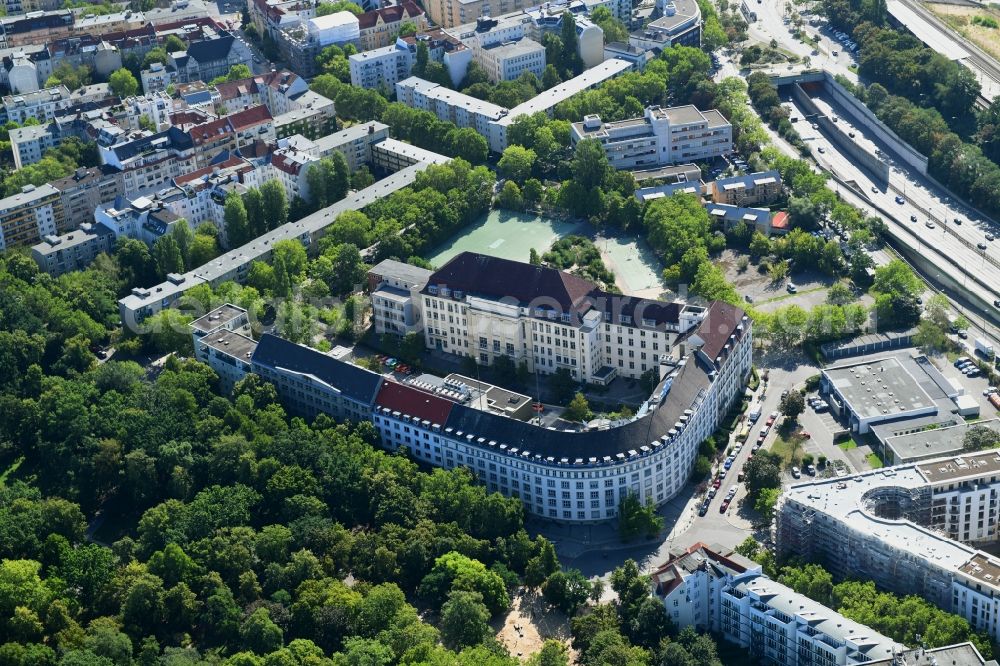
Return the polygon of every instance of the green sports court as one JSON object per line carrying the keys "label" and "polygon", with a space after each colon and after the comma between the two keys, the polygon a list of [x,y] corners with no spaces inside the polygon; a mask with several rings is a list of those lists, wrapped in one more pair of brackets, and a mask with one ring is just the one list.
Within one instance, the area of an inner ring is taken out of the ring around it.
{"label": "green sports court", "polygon": [[564,236],[574,234],[590,235],[592,228],[584,221],[567,221],[534,215],[513,213],[509,211],[492,210],[481,220],[471,225],[463,232],[433,250],[427,258],[434,266],[439,267],[461,252],[469,251],[524,262],[529,260],[530,249],[534,248],[540,254],[544,253],[555,241]]}
{"label": "green sports court", "polygon": [[[556,240],[569,235],[577,234],[593,238],[594,227],[583,221],[569,221],[547,217],[493,209],[480,220],[446,242],[432,250],[427,259],[436,267],[442,266],[459,253],[469,251],[524,262],[529,261],[530,251],[533,247],[540,255],[547,251]],[[609,268],[615,273],[619,286],[629,293],[662,288],[659,260],[645,241],[636,236],[600,238],[595,240]]]}

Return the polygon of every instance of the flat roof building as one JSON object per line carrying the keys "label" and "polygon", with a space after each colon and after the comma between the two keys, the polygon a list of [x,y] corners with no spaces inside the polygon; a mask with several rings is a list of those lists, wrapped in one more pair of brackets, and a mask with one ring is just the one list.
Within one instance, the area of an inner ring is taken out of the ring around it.
{"label": "flat roof building", "polygon": [[776,517],[776,541],[779,556],[789,554],[825,565],[836,578],[871,579],[879,587],[901,594],[917,594],[942,609],[967,619],[974,630],[987,632],[995,641],[1000,631],[1000,559],[976,549],[974,543],[993,544],[999,535],[996,505],[1000,491],[1000,450],[989,450],[883,468],[843,478],[817,479],[790,487],[779,499]]}
{"label": "flat roof building", "polygon": [[117,238],[112,230],[98,223],[82,223],[78,229],[58,236],[52,235],[46,236],[42,242],[31,247],[32,257],[43,271],[53,276],[57,276],[70,271],[83,269],[90,265],[100,253],[112,254]]}
{"label": "flat roof building", "polygon": [[832,409],[847,416],[851,430],[860,434],[866,434],[874,424],[904,420],[937,413],[939,407],[928,393],[928,389],[940,383],[928,375],[926,365],[922,367],[914,363],[903,364],[899,358],[890,356],[871,361],[849,364],[823,370],[821,374],[821,391],[833,398]]}
{"label": "flat roof building", "polygon": [[56,235],[62,226],[62,208],[59,192],[49,184],[38,185],[25,185],[20,192],[0,200],[0,250],[36,243],[40,239]]}
{"label": "flat roof building", "polygon": [[603,122],[598,114],[585,115],[584,121],[571,124],[571,137],[574,147],[587,138],[599,141],[613,167],[620,170],[644,169],[681,162],[708,160],[732,152],[732,126],[717,110],[700,111],[691,105],[666,108],[656,106],[647,107],[644,116],[615,122]]}
{"label": "flat roof building", "polygon": [[897,465],[950,455],[961,455],[963,451],[963,438],[971,428],[982,427],[1000,433],[1000,419],[995,419],[967,422],[960,418],[954,425],[942,427],[919,427],[915,431],[885,437],[883,445],[883,459],[886,464]]}

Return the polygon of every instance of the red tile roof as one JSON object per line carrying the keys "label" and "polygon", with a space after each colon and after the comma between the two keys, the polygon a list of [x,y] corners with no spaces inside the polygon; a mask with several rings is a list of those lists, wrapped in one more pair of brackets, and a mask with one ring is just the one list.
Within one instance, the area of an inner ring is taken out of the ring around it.
{"label": "red tile roof", "polygon": [[771,225],[773,229],[789,229],[790,221],[787,212],[781,211],[774,214],[772,218]]}
{"label": "red tile roof", "polygon": [[191,128],[189,132],[193,144],[197,146],[214,140],[215,139],[233,133],[228,118],[220,118]]}
{"label": "red tile roof", "polygon": [[389,381],[385,381],[376,398],[376,405],[436,424],[444,426],[454,403],[447,400],[419,390],[415,388]]}
{"label": "red tile roof", "polygon": [[407,19],[423,15],[423,10],[415,3],[410,0],[404,0],[401,4],[367,12],[358,16],[359,28],[366,29],[374,27],[378,22],[380,17],[383,23],[395,23]]}
{"label": "red tile roof", "polygon": [[221,101],[229,100],[249,94],[255,94],[258,92],[257,83],[254,78],[249,78],[232,81],[229,81],[218,84],[215,86],[220,95]]}
{"label": "red tile roof", "polygon": [[223,162],[192,171],[175,178],[175,184],[180,186],[200,179],[215,172],[238,167],[244,163],[243,159],[233,155]]}
{"label": "red tile roof", "polygon": [[265,105],[258,105],[229,115],[226,119],[235,131],[239,131],[246,128],[253,127],[271,121],[272,117],[268,109]]}

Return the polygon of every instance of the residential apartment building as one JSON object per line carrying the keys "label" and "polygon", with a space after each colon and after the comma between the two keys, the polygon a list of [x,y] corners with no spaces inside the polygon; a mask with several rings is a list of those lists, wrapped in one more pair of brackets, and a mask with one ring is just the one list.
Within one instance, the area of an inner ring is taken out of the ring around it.
{"label": "residential apartment building", "polygon": [[512,13],[534,5],[524,0],[428,0],[424,4],[428,16],[432,22],[446,29],[470,23],[484,16],[500,16]]}
{"label": "residential apartment building", "polygon": [[55,236],[63,225],[63,215],[59,192],[49,184],[39,186],[25,185],[20,192],[0,200],[0,250],[32,244],[47,236]]}
{"label": "residential apartment building", "polygon": [[175,72],[176,81],[184,83],[198,80],[207,82],[217,77],[227,75],[233,65],[244,64],[252,68],[252,54],[246,45],[228,32],[221,29],[208,38],[190,42],[185,51],[168,54],[167,67]]}
{"label": "residential apartment building", "polygon": [[372,161],[371,145],[389,138],[389,127],[377,121],[372,121],[365,123],[360,123],[345,129],[319,138],[313,141],[316,158],[328,157],[335,151],[343,155],[352,173],[362,166]]}
{"label": "residential apartment building", "polygon": [[429,60],[443,65],[448,72],[453,85],[458,86],[465,77],[468,66],[472,59],[472,51],[456,38],[439,29],[435,29],[410,36],[397,38],[395,43],[385,47],[354,54],[348,57],[352,85],[372,89],[394,90],[396,83],[410,77],[416,58],[417,44],[421,42],[427,45]]}
{"label": "residential apartment building", "polygon": [[480,17],[472,24],[460,26],[449,32],[471,49],[473,58],[486,72],[492,83],[516,79],[522,72],[530,72],[540,79],[546,64],[544,47],[529,36],[532,24],[531,18],[523,14],[514,14],[494,20],[488,16]]}
{"label": "residential apartment building", "polygon": [[390,334],[400,336],[420,332],[421,323],[418,293],[424,288],[432,273],[430,270],[393,260],[387,259],[372,268],[368,274],[368,290],[370,294],[372,306],[372,322],[377,335]]}
{"label": "residential apartment building", "polygon": [[149,68],[141,71],[140,75],[143,92],[147,94],[166,91],[169,86],[175,82],[176,78],[176,71],[167,69],[163,63],[155,62],[150,64]]}
{"label": "residential apartment building", "polygon": [[100,253],[113,254],[116,242],[116,237],[113,231],[103,225],[95,223],[82,223],[77,230],[59,235],[49,235],[31,248],[32,257],[41,270],[55,277],[71,271],[86,269]]}
{"label": "residential apartment building", "polygon": [[409,106],[431,112],[440,119],[449,121],[462,128],[473,128],[487,139],[494,151],[498,142],[489,140],[496,133],[492,125],[508,113],[507,109],[491,103],[450,89],[414,76],[396,83],[397,100]]}
{"label": "residential apartment building", "polygon": [[545,67],[545,48],[537,42],[526,37],[515,41],[492,43],[481,48],[478,60],[491,82],[511,81],[516,79],[524,73],[531,73],[540,79]]}
{"label": "residential apartment building", "polygon": [[224,109],[230,113],[259,105],[265,105],[273,117],[276,137],[282,138],[298,134],[311,138],[317,138],[336,130],[336,118],[334,102],[323,96],[311,91],[303,78],[287,70],[277,70],[245,79],[224,82],[215,86],[215,94],[209,92],[216,109]]}
{"label": "residential apartment building", "polygon": [[439,119],[451,121],[460,127],[471,127],[484,136],[493,152],[501,153],[507,144],[507,128],[518,117],[540,113],[551,114],[556,105],[632,68],[631,63],[611,58],[575,77],[548,90],[510,110],[413,76],[396,84],[397,100],[409,106],[433,112]]}
{"label": "residential apartment building", "polygon": [[745,175],[718,179],[708,184],[706,189],[713,202],[738,206],[754,206],[770,204],[782,195],[782,182],[780,174],[776,169],[771,171],[753,173]]}
{"label": "residential apartment building", "polygon": [[713,159],[732,151],[732,125],[716,110],[700,111],[692,105],[664,108],[657,106],[648,107],[643,117],[606,123],[596,114],[586,115],[583,121],[571,124],[571,136],[574,147],[583,139],[594,139],[600,142],[612,166],[617,169],[641,169],[678,163]]}
{"label": "residential apartment building", "polygon": [[124,192],[122,173],[116,169],[105,166],[88,168],[84,167],[79,168],[71,175],[52,182],[51,186],[59,192],[63,214],[63,228],[74,229],[85,223],[93,222],[95,209],[102,205],[113,201]]}
{"label": "residential apartment building", "polygon": [[245,309],[229,304],[225,304],[190,323],[194,351],[196,359],[211,366],[218,375],[222,392],[231,393],[236,383],[251,371],[251,358],[257,345],[252,336],[248,313]]}
{"label": "residential apartment building", "polygon": [[[124,325],[135,331],[141,330],[143,321],[151,315],[171,306],[192,287],[202,284],[217,286],[228,280],[244,281],[253,261],[267,261],[275,244],[279,240],[294,239],[308,246],[316,242],[341,213],[350,210],[361,210],[375,202],[413,183],[418,175],[431,164],[445,163],[449,158],[434,154],[433,159],[409,166],[382,179],[367,188],[350,193],[344,199],[297,221],[288,223],[270,231],[242,246],[232,249],[205,265],[180,275],[172,275],[163,283],[147,288],[133,288],[131,294],[119,300],[119,311]],[[373,135],[376,129],[369,123],[370,130]]]}
{"label": "residential apartment building", "polygon": [[46,151],[58,145],[60,141],[57,128],[54,124],[49,123],[42,125],[36,125],[18,128],[9,131],[9,138],[16,170],[40,161]]}
{"label": "residential apartment building", "polygon": [[13,121],[23,125],[28,118],[34,118],[44,125],[53,120],[57,112],[67,108],[73,104],[70,91],[65,86],[61,85],[28,93],[3,96],[3,102],[4,112],[8,121]]}
{"label": "residential apartment building", "polygon": [[383,48],[394,43],[403,24],[407,22],[411,23],[420,31],[426,30],[428,24],[424,11],[412,0],[403,0],[396,4],[365,12],[358,16],[358,26],[361,51]]}
{"label": "residential apartment building", "polygon": [[916,594],[943,609],[967,619],[974,630],[988,633],[995,641],[1000,634],[1000,559],[975,548],[975,544],[993,544],[998,537],[998,505],[1000,501],[1000,454],[993,450],[902,465],[842,478],[816,480],[793,486],[780,497],[776,514],[776,543],[779,554],[794,553],[805,560],[821,563],[837,578],[871,579],[880,587],[900,594]]}
{"label": "residential apartment building", "polygon": [[663,601],[666,614],[675,625],[712,633],[746,650],[752,659],[761,663],[789,666],[847,666],[891,661],[903,648],[893,640],[818,603],[763,574],[760,565],[727,548],[707,545],[699,542],[686,549],[672,551],[669,560],[652,574],[654,595]]}

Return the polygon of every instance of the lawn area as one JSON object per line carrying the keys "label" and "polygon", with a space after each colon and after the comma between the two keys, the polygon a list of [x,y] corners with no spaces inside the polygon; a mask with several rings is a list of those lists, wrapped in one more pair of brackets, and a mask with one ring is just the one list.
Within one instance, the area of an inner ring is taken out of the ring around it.
{"label": "lawn area", "polygon": [[842,450],[847,451],[854,449],[858,447],[858,443],[853,439],[851,439],[844,442],[839,443],[838,445]]}
{"label": "lawn area", "polygon": [[872,452],[866,457],[866,461],[872,469],[877,469],[883,467],[883,462],[876,453]]}
{"label": "lawn area", "polygon": [[773,453],[781,457],[783,467],[788,467],[798,464],[801,460],[804,450],[805,438],[796,432],[791,434],[786,437],[779,433],[776,439],[769,450]]}

